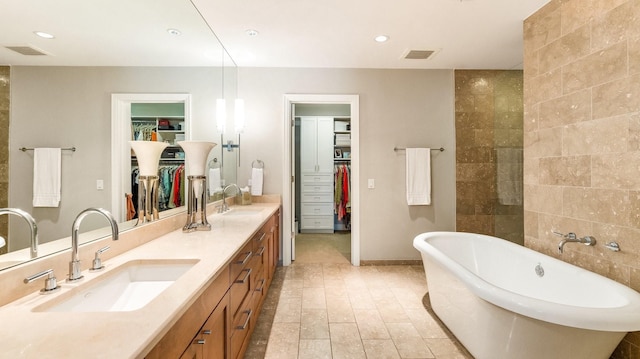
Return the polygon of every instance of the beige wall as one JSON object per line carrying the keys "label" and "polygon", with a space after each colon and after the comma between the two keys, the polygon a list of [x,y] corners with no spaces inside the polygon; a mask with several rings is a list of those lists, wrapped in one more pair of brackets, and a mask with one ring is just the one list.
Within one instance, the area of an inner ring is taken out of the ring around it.
{"label": "beige wall", "polygon": [[[637,21],[640,16],[640,1],[552,0],[549,4],[526,20],[524,25],[525,139],[525,245],[529,247],[604,275],[640,291],[640,28]],[[568,243],[564,254],[559,255],[557,249],[559,237],[552,235],[551,230],[596,236],[598,243],[594,248]],[[636,333],[627,337],[614,354],[616,358],[640,358],[640,336]],[[623,251],[616,253],[607,250],[603,245],[610,241],[617,241]]]}
{"label": "beige wall", "polygon": [[[358,94],[360,98],[360,136],[361,260],[408,260],[419,259],[419,253],[411,246],[414,236],[425,231],[455,230],[455,155],[453,70],[398,70],[243,68],[239,72],[239,96],[246,100],[247,126],[242,136],[241,165],[238,174],[239,185],[246,185],[252,160],[261,159],[265,164],[265,193],[282,193],[283,123],[283,94]],[[433,205],[407,207],[405,193],[405,158],[403,152],[393,152],[393,147],[444,147],[446,152],[432,154]],[[367,189],[367,179],[375,179],[376,189]]]}
{"label": "beige wall", "polygon": [[[21,208],[32,214],[38,223],[41,242],[70,236],[72,221],[79,212],[88,207],[111,208],[111,157],[110,150],[111,136],[111,93],[192,93],[192,119],[200,125],[192,128],[195,139],[212,139],[215,129],[213,118],[215,111],[215,99],[221,96],[220,71],[213,68],[149,68],[105,67],[34,67],[14,66],[12,70],[12,110],[10,134],[10,206]],[[23,147],[78,147],[74,153],[64,151],[62,157],[61,208],[32,208],[33,152],[21,152],[16,149]],[[28,229],[19,218],[11,218],[12,238],[25,239],[17,248],[27,247]],[[97,216],[90,216],[82,223],[82,231],[92,228],[105,226],[104,220]],[[104,180],[105,189],[100,191],[95,188],[98,178]]]}

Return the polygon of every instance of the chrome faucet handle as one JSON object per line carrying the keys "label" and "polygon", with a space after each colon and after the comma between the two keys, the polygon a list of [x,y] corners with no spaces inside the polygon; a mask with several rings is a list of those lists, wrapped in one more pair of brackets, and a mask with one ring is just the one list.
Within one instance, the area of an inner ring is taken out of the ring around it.
{"label": "chrome faucet handle", "polygon": [[593,246],[596,244],[596,240],[595,237],[591,236],[586,236],[581,238],[580,237],[580,242],[586,245]]}
{"label": "chrome faucet handle", "polygon": [[24,283],[27,284],[45,276],[46,276],[44,288],[40,290],[40,294],[48,294],[60,289],[60,286],[57,285],[57,280],[54,274],[53,268],[43,271],[28,277],[24,279]]}
{"label": "chrome faucet handle", "polygon": [[95,253],[95,257],[93,261],[92,266],[89,271],[98,271],[104,269],[104,266],[101,261],[100,254],[104,253],[110,249],[110,246],[106,246],[97,250]]}
{"label": "chrome faucet handle", "polygon": [[562,237],[566,239],[572,240],[576,240],[577,239],[577,235],[573,232],[570,232],[566,234],[556,231],[552,230],[552,233],[558,236]]}

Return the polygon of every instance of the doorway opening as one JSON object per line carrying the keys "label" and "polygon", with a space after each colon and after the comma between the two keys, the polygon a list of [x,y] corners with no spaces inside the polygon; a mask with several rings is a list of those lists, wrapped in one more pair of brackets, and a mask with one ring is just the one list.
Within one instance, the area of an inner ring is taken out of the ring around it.
{"label": "doorway opening", "polygon": [[313,256],[307,252],[322,247],[327,248],[339,256],[348,257],[347,261],[356,266],[360,264],[359,211],[359,95],[285,95],[283,182],[283,238],[282,253],[283,265],[289,265],[296,257],[296,236],[307,244],[305,256]]}
{"label": "doorway opening", "polygon": [[[153,107],[162,104],[178,104],[182,112],[176,116],[140,116],[145,121],[156,125],[156,136],[160,134],[160,130],[165,124],[159,124],[157,120],[161,117],[167,121],[166,128],[163,133],[167,141],[172,141],[175,149],[176,136],[180,136],[178,140],[191,139],[190,127],[191,113],[191,94],[165,94],[159,93],[157,94],[112,94],[111,152],[112,194],[112,201],[111,214],[120,222],[124,222],[126,218],[126,202],[124,194],[131,191],[132,185],[131,180],[132,156],[128,141],[134,139],[134,130],[131,122],[136,118],[135,105],[146,104]],[[135,110],[132,112],[132,105]],[[155,136],[154,140],[158,140]]]}

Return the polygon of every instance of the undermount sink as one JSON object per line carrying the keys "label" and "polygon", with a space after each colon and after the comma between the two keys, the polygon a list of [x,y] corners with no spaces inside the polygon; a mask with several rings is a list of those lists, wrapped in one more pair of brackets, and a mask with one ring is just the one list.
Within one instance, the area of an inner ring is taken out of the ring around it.
{"label": "undermount sink", "polygon": [[155,298],[198,262],[198,260],[137,260],[123,264],[104,276],[88,282],[57,298],[34,309],[38,312],[111,312],[132,311],[142,308]]}
{"label": "undermount sink", "polygon": [[232,208],[226,212],[223,213],[223,215],[230,216],[237,216],[252,215],[256,215],[262,212],[262,209],[251,208],[241,209],[236,208]]}

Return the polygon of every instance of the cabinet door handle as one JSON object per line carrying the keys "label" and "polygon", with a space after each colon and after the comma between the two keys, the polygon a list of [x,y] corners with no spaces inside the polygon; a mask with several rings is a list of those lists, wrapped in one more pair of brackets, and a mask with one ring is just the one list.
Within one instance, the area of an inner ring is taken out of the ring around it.
{"label": "cabinet door handle", "polygon": [[252,309],[247,310],[242,312],[247,314],[247,317],[243,325],[237,326],[236,329],[243,330],[247,328],[252,314]]}
{"label": "cabinet door handle", "polygon": [[265,247],[263,246],[261,247],[260,248],[260,252],[255,254],[257,255],[255,256],[259,256],[258,257],[263,255],[265,251]]}
{"label": "cabinet door handle", "polygon": [[250,259],[252,255],[252,251],[248,251],[250,252],[246,252],[246,256],[243,260],[239,261],[236,261],[236,264],[244,264]]}
{"label": "cabinet door handle", "polygon": [[206,329],[202,331],[202,334],[209,335],[211,335],[212,331],[210,330]]}
{"label": "cabinet door handle", "polygon": [[262,279],[261,281],[260,279],[261,285],[260,287],[255,289],[255,291],[260,292],[262,292],[263,291],[266,280],[264,279]]}
{"label": "cabinet door handle", "polygon": [[257,242],[261,242],[264,238],[266,234],[266,232],[263,232],[261,236],[257,241]]}
{"label": "cabinet door handle", "polygon": [[246,269],[244,269],[242,270],[247,272],[247,273],[244,278],[240,280],[236,280],[235,283],[237,283],[244,284],[248,279],[252,271],[252,269],[250,268]]}
{"label": "cabinet door handle", "polygon": [[203,339],[198,339],[194,341],[194,344],[203,345],[204,345],[206,341]]}

